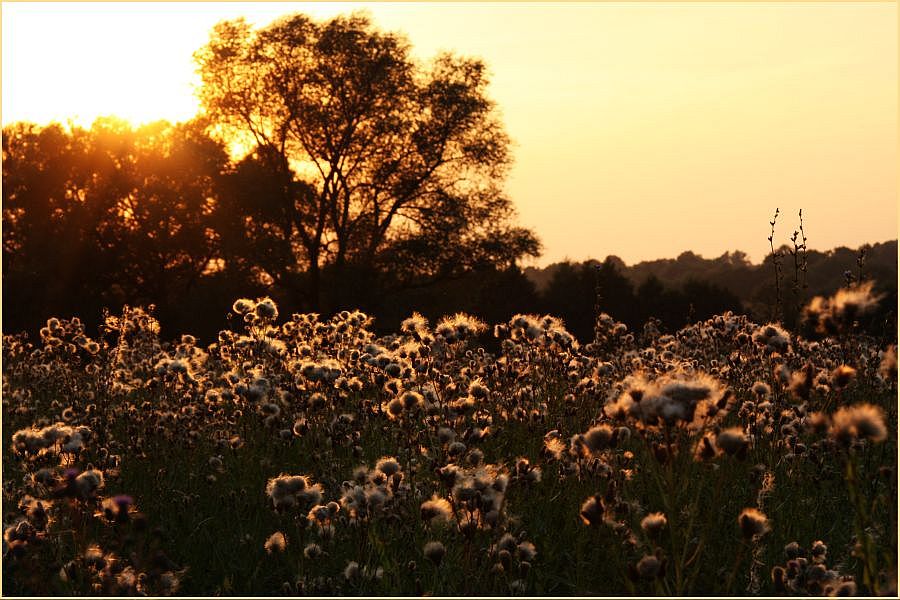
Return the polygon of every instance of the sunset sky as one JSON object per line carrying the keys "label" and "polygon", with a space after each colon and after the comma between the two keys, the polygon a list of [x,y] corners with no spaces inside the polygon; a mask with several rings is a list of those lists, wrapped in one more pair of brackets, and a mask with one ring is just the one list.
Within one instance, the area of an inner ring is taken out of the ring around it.
{"label": "sunset sky", "polygon": [[484,58],[493,74],[491,91],[514,143],[515,166],[506,185],[525,225],[535,229],[545,247],[538,264],[616,254],[628,262],[674,256],[688,249],[710,258],[740,248],[758,262],[768,250],[769,221],[776,206],[782,211],[777,240],[787,242],[801,207],[811,248],[822,249],[897,238],[898,140],[897,4],[893,3],[491,4],[333,3],[268,3],[50,4],[2,3],[2,122],[68,120],[88,126],[96,116],[114,114],[136,122],[190,119],[199,109],[191,87],[197,82],[192,53],[205,43],[216,21],[243,16],[261,26],[286,13],[305,12],[323,18],[365,7],[380,28],[406,32],[417,56],[426,59],[443,49]]}

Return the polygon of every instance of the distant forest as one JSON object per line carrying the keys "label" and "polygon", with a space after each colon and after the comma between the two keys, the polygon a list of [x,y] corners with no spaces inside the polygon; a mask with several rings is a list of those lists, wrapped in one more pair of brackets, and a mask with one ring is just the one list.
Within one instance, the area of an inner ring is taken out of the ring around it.
{"label": "distant forest", "polygon": [[[522,273],[533,285],[542,310],[562,317],[579,339],[589,339],[592,329],[591,316],[596,294],[600,293],[600,308],[635,329],[652,316],[660,319],[663,327],[671,331],[685,324],[728,310],[748,315],[760,322],[774,319],[776,303],[775,275],[771,255],[760,264],[753,264],[742,251],[728,252],[717,258],[707,259],[687,250],[676,258],[640,262],[630,266],[617,256],[609,256],[602,263],[595,261],[556,263],[543,268],[526,267]],[[809,250],[806,254],[806,270],[796,274],[796,291],[794,264],[787,245],[775,250],[782,255],[781,291],[784,323],[791,328],[797,323],[798,308],[815,296],[829,295],[839,288],[860,280],[874,280],[876,290],[883,295],[881,315],[870,324],[873,334],[891,336],[896,329],[898,253],[897,240],[854,248],[841,247],[825,252]]]}

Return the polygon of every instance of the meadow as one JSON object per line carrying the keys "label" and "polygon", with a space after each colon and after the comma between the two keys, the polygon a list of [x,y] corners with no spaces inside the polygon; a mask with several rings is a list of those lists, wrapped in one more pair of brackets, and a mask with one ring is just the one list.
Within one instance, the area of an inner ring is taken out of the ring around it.
{"label": "meadow", "polygon": [[283,315],[268,297],[234,302],[232,326],[206,347],[188,333],[167,342],[150,310],[131,308],[106,316],[100,332],[91,339],[80,320],[51,318],[35,337],[7,334],[3,340],[3,591],[4,595],[897,595],[897,347],[864,334],[857,322],[878,303],[870,285],[863,283],[814,300],[803,310],[806,336],[728,312],[664,335],[653,320],[636,332],[604,313],[596,316],[596,339],[582,346],[553,316],[518,315],[492,327],[462,313],[431,323],[414,313],[394,335],[375,336],[371,318],[357,310],[326,319],[314,314]]}

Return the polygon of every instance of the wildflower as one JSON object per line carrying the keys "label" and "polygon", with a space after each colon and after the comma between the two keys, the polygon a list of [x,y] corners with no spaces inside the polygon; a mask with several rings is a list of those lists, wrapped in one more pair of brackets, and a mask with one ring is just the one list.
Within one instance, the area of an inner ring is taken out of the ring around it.
{"label": "wildflower", "polygon": [[358,563],[354,561],[349,561],[345,567],[343,574],[348,581],[352,581],[356,579],[360,576],[361,572],[360,568]]}
{"label": "wildflower", "polygon": [[426,543],[423,549],[424,556],[429,560],[433,562],[436,566],[440,565],[446,553],[446,548],[440,541],[431,541]]}
{"label": "wildflower", "polygon": [[504,550],[508,552],[514,552],[518,544],[517,540],[513,535],[509,533],[505,533],[500,539],[497,544],[498,550]]}
{"label": "wildflower", "polygon": [[327,506],[317,504],[311,508],[307,516],[308,521],[313,522],[325,523],[332,515],[331,509]]}
{"label": "wildflower", "polygon": [[75,478],[74,483],[78,494],[83,498],[93,498],[99,489],[103,487],[104,482],[103,472],[93,469],[91,469],[80,474]]}
{"label": "wildflower", "polygon": [[485,324],[476,318],[462,313],[458,313],[452,317],[446,317],[436,324],[435,333],[451,343],[468,339],[477,336],[487,328]]}
{"label": "wildflower", "polygon": [[318,392],[314,392],[308,399],[308,405],[311,411],[317,411],[323,409],[327,404],[327,398],[324,393]]}
{"label": "wildflower", "polygon": [[352,477],[353,481],[358,485],[365,485],[369,480],[369,471],[367,467],[363,465],[355,468],[353,472]]}
{"label": "wildflower", "polygon": [[476,448],[471,450],[465,458],[465,463],[469,466],[478,467],[483,461],[484,455],[482,450]]}
{"label": "wildflower", "polygon": [[268,297],[259,300],[254,308],[255,313],[259,318],[267,320],[275,320],[278,316],[278,310],[276,305],[272,299]]}
{"label": "wildflower", "polygon": [[120,593],[125,593],[125,595],[133,595],[126,593],[135,590],[138,583],[138,576],[133,567],[129,566],[120,572],[116,578],[116,584],[119,588]]}
{"label": "wildflower", "polygon": [[793,559],[801,555],[802,550],[797,542],[794,541],[787,544],[784,548],[785,555],[790,559]]}
{"label": "wildflower", "polygon": [[314,543],[310,543],[305,546],[303,553],[307,559],[313,560],[319,557],[323,554],[323,550],[318,544]]}
{"label": "wildflower", "polygon": [[243,315],[254,309],[255,303],[251,300],[244,298],[242,298],[235,301],[232,306],[232,310],[238,314]]}
{"label": "wildflower", "polygon": [[645,579],[654,579],[660,574],[662,566],[661,560],[654,555],[646,555],[637,562],[636,569],[639,576]]}
{"label": "wildflower", "polygon": [[855,378],[857,373],[855,369],[847,365],[841,365],[834,369],[831,375],[831,381],[835,388],[841,389],[847,386]]}
{"label": "wildflower", "polygon": [[102,550],[97,544],[91,544],[85,551],[83,555],[85,564],[87,566],[98,571],[102,570],[106,566],[107,562],[105,558]]}
{"label": "wildflower", "polygon": [[293,425],[292,430],[293,434],[299,437],[301,437],[307,433],[309,428],[306,418],[300,418],[295,421]]}
{"label": "wildflower", "polygon": [[168,571],[161,574],[159,580],[159,593],[164,596],[172,596],[178,591],[180,584],[180,578],[175,572]]}
{"label": "wildflower", "polygon": [[767,399],[771,397],[771,387],[763,381],[757,381],[753,384],[752,389],[753,393],[760,399]]}
{"label": "wildflower", "polygon": [[311,485],[307,477],[303,476],[291,476],[283,474],[269,480],[266,487],[266,492],[272,502],[275,509],[279,512],[293,508],[300,502],[306,504],[317,504],[321,499],[321,488],[319,484]]}
{"label": "wildflower", "polygon": [[56,482],[56,477],[50,469],[46,468],[41,468],[33,474],[32,479],[34,483],[48,487]]}
{"label": "wildflower", "polygon": [[448,453],[452,456],[457,456],[465,452],[467,446],[461,442],[457,441],[452,443],[448,447]]}
{"label": "wildflower", "polygon": [[785,591],[786,587],[786,570],[781,565],[773,567],[771,573],[771,577],[774,587],[776,591],[781,592]]}
{"label": "wildflower", "polygon": [[385,405],[382,405],[382,409],[386,412],[389,418],[394,419],[399,418],[403,412],[404,408],[404,405],[401,399],[395,398],[389,402]]}
{"label": "wildflower", "polygon": [[789,389],[796,400],[805,400],[809,399],[814,380],[815,369],[812,363],[807,363],[801,370],[793,373],[790,378]]}
{"label": "wildflower", "polygon": [[278,531],[269,536],[263,546],[268,554],[280,553],[284,551],[286,547],[286,537],[282,532]]}
{"label": "wildflower", "polygon": [[741,427],[733,427],[721,431],[716,438],[716,446],[728,455],[732,456],[736,455],[741,456],[746,453],[746,450],[749,445],[749,441]]}
{"label": "wildflower", "polygon": [[664,513],[659,512],[649,514],[642,519],[640,526],[649,537],[656,538],[667,524],[667,519]]}
{"label": "wildflower", "polygon": [[841,407],[832,416],[832,425],[829,433],[832,438],[846,445],[852,441],[859,438],[867,439],[873,442],[882,442],[887,438],[884,411],[879,407],[866,403],[851,406]]}
{"label": "wildflower", "polygon": [[219,456],[211,456],[208,460],[208,464],[211,469],[220,473],[224,471],[224,464],[222,458]]}
{"label": "wildflower", "polygon": [[127,521],[129,509],[133,503],[133,499],[129,496],[125,495],[118,495],[114,497],[105,499],[102,504],[104,516],[108,521],[122,523]]}
{"label": "wildflower", "polygon": [[766,515],[760,511],[754,508],[745,508],[740,514],[738,518],[738,522],[743,535],[745,539],[749,539],[761,536],[768,532],[770,528]]}
{"label": "wildflower", "polygon": [[526,541],[516,545],[516,556],[521,561],[532,561],[536,555],[536,549],[533,543]]}
{"label": "wildflower", "polygon": [[581,518],[585,525],[598,525],[602,523],[604,515],[604,509],[601,498],[598,494],[587,499],[582,505],[580,511]]}
{"label": "wildflower", "polygon": [[400,399],[403,405],[404,410],[411,411],[419,407],[423,406],[424,402],[422,395],[417,392],[412,391],[408,391],[401,395]]}
{"label": "wildflower", "polygon": [[524,477],[526,482],[531,483],[540,483],[542,476],[542,471],[540,467],[536,466],[530,466],[530,468],[525,472]]}
{"label": "wildflower", "polygon": [[452,513],[452,505],[445,499],[434,494],[431,499],[422,503],[420,509],[422,520],[426,522],[430,522],[434,519],[441,521],[447,521],[451,519]]}
{"label": "wildflower", "polygon": [[832,595],[836,597],[855,596],[857,595],[857,586],[855,582],[851,580],[852,581],[847,581],[841,582],[839,586],[833,591]]}
{"label": "wildflower", "polygon": [[44,531],[49,521],[49,516],[46,510],[52,506],[52,502],[47,500],[39,500],[27,495],[19,502],[19,510],[25,513],[27,521],[38,531]]}
{"label": "wildflower", "polygon": [[60,452],[76,453],[84,447],[84,438],[85,432],[82,430],[76,430],[67,436],[67,441],[60,446]]}
{"label": "wildflower", "polygon": [[777,324],[773,323],[769,323],[758,328],[752,335],[753,341],[761,345],[768,353],[772,353],[776,352],[784,354],[790,351],[790,336],[784,329]]}
{"label": "wildflower", "polygon": [[261,405],[260,409],[262,414],[271,416],[275,417],[279,416],[281,412],[281,408],[277,403],[268,402]]}
{"label": "wildflower", "polygon": [[400,466],[396,459],[392,457],[385,457],[378,460],[375,468],[389,477],[399,472],[400,470]]}
{"label": "wildflower", "polygon": [[74,428],[61,422],[39,429],[35,428],[23,429],[13,433],[13,448],[16,453],[34,455],[42,454],[53,451],[74,453],[83,448],[85,440],[90,437],[91,431],[85,426]]}
{"label": "wildflower", "polygon": [[615,434],[613,430],[609,425],[603,424],[593,427],[584,434],[584,441],[588,449],[593,453],[597,453],[609,447],[613,441]]}
{"label": "wildflower", "polygon": [[482,400],[487,398],[489,392],[488,388],[484,385],[483,380],[477,379],[472,381],[469,385],[468,390],[469,395],[478,400]]}
{"label": "wildflower", "polygon": [[606,404],[604,410],[607,415],[616,419],[636,418],[644,427],[658,426],[661,421],[671,425],[678,424],[693,428],[700,428],[706,421],[718,419],[725,415],[732,396],[730,390],[725,389],[717,380],[703,373],[678,372],[650,382],[641,375],[631,375],[622,384],[624,389],[615,401]]}
{"label": "wildflower", "polygon": [[553,430],[544,435],[544,450],[550,455],[559,460],[561,459],[567,448],[565,442],[561,439],[558,430]]}
{"label": "wildflower", "polygon": [[428,323],[427,319],[416,311],[411,316],[403,321],[400,326],[401,332],[408,334],[415,334],[420,335],[427,331]]}
{"label": "wildflower", "polygon": [[456,432],[450,428],[444,427],[440,427],[437,432],[438,439],[441,444],[447,444],[454,441],[456,437]]}
{"label": "wildflower", "polygon": [[825,335],[833,335],[851,328],[858,319],[876,310],[883,296],[872,292],[874,282],[868,281],[839,289],[832,298],[815,297],[804,309],[802,315],[802,321],[804,329],[814,329],[817,333]]}

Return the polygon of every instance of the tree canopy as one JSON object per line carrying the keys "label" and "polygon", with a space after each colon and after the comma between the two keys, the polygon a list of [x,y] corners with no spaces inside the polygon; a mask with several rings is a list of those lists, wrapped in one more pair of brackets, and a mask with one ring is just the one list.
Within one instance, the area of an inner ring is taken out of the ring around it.
{"label": "tree canopy", "polygon": [[176,125],[160,122],[136,128],[116,119],[100,119],[89,129],[74,127],[68,130],[57,124],[44,127],[21,123],[3,127],[3,294],[10,315],[40,309],[50,314],[97,315],[102,307],[154,303],[174,308],[217,256],[218,235],[213,226],[223,176],[229,167],[225,149],[207,137],[197,122]]}
{"label": "tree canopy", "polygon": [[252,149],[237,168],[241,192],[230,198],[233,205],[223,216],[242,217],[233,230],[246,229],[266,258],[263,276],[306,297],[311,308],[336,308],[351,300],[340,296],[348,278],[364,278],[386,289],[425,284],[490,265],[509,265],[524,255],[538,255],[540,245],[532,232],[514,225],[514,209],[501,187],[510,164],[509,140],[487,91],[488,77],[484,63],[444,52],[426,64],[412,58],[409,44],[401,35],[379,31],[367,17],[357,14],[318,22],[298,13],[256,31],[242,19],[220,23],[214,28],[208,44],[195,54],[202,82],[199,96],[213,132],[223,140]]}

